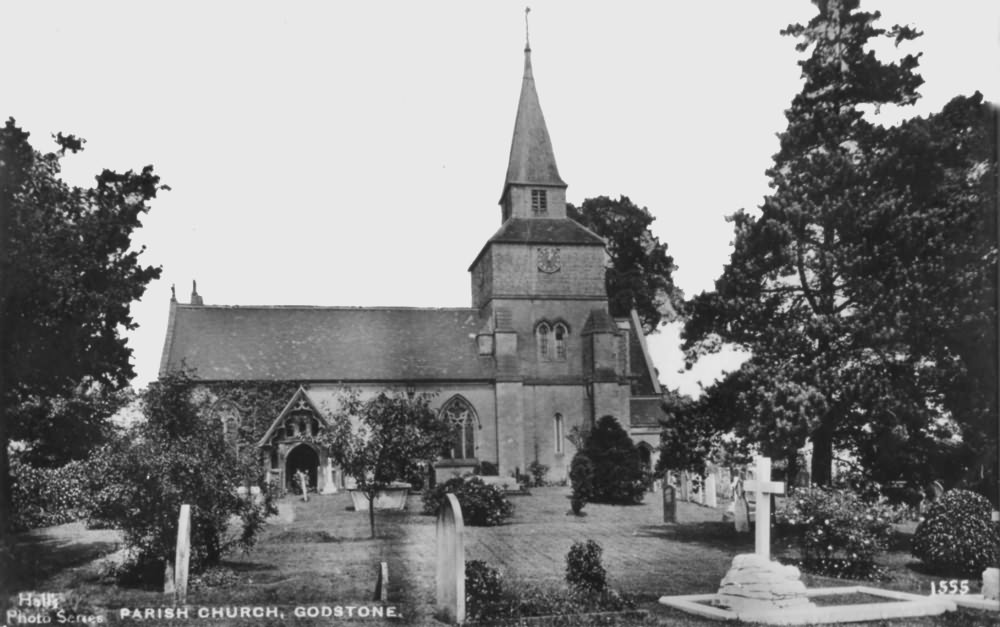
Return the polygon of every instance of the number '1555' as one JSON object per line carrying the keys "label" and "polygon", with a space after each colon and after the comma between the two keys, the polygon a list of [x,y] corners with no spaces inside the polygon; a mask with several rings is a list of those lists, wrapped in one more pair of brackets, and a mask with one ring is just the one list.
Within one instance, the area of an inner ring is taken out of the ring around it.
{"label": "number '1555'", "polygon": [[931,582],[931,594],[969,594],[969,580],[941,580]]}

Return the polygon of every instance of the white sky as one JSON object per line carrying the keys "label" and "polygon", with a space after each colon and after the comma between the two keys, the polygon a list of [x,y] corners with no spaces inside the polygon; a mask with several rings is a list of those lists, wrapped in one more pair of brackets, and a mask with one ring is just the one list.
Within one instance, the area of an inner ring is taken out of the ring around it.
{"label": "white sky", "polygon": [[[521,79],[525,2],[14,2],[0,0],[1,116],[14,117],[39,149],[51,151],[50,133],[73,133],[88,139],[85,151],[64,161],[68,181],[87,185],[101,168],[138,169],[150,163],[172,189],[157,198],[136,239],[148,247],[143,262],[163,266],[163,275],[132,308],[140,328],[129,335],[140,387],[157,375],[172,283],[185,303],[195,278],[207,304],[470,306],[470,282],[466,269],[501,220],[498,206]],[[723,218],[740,207],[755,208],[768,189],[764,174],[785,123],[783,112],[800,86],[795,40],[777,35],[786,24],[810,20],[815,8],[805,0],[604,3],[539,0],[531,2],[532,66],[569,201],[623,193],[658,217],[653,228],[680,266],[674,278],[688,296],[710,288],[728,258],[732,230]],[[926,34],[903,51],[922,52],[923,100],[906,115],[933,113],[954,96],[979,91],[1000,102],[1000,3],[990,0],[863,1],[862,10],[882,10],[881,26],[912,23]],[[664,384],[695,393],[699,377],[708,383],[727,360],[707,361],[683,376],[676,332],[668,329],[649,339]]]}

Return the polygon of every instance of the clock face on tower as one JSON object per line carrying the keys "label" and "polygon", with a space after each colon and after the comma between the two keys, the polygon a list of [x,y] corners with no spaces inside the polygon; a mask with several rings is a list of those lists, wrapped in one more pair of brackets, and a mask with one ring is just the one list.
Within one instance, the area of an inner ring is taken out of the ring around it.
{"label": "clock face on tower", "polygon": [[559,248],[553,247],[541,247],[537,249],[537,267],[540,272],[550,274],[560,271],[560,252]]}

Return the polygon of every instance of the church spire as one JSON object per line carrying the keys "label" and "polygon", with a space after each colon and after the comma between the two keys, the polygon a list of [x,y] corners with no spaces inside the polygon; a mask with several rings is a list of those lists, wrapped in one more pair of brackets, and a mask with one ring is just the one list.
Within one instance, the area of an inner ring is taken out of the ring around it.
{"label": "church spire", "polygon": [[526,40],[524,52],[524,70],[507,171],[500,203],[504,211],[504,219],[513,215],[518,215],[516,199],[512,198],[512,190],[536,188],[540,190],[551,188],[565,189],[566,185],[559,175],[551,143],[536,91],[531,62],[531,53],[526,22]]}

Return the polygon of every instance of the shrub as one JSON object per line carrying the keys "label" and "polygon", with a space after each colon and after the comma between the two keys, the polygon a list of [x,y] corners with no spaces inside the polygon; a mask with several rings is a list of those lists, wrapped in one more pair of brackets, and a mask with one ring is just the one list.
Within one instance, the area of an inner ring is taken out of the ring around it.
{"label": "shrub", "polygon": [[545,486],[545,477],[549,470],[549,466],[542,464],[536,460],[529,464],[528,469],[529,474],[531,477],[531,485],[535,487]]}
{"label": "shrub", "polygon": [[[519,584],[508,585],[496,569],[481,561],[468,561],[466,565],[466,606],[467,618],[471,621],[516,621],[522,618],[553,615],[562,616],[592,612],[620,611],[635,608],[634,598],[607,588],[597,591],[589,589],[567,589],[559,587]],[[578,624],[574,621],[562,624]]]}
{"label": "shrub", "polygon": [[638,450],[632,440],[613,416],[603,416],[589,433],[584,444],[583,452],[593,464],[593,492],[588,501],[622,504],[636,504],[642,501],[646,488],[644,477]]}
{"label": "shrub", "polygon": [[571,462],[570,471],[570,479],[572,487],[571,506],[574,514],[580,515],[582,509],[588,500],[592,497],[593,491],[593,465],[588,457],[582,452],[577,452]]}
{"label": "shrub", "polygon": [[913,538],[913,555],[934,570],[942,573],[955,574],[979,575],[986,567],[996,566],[1000,556],[1000,535],[997,524],[991,521],[991,507],[989,501],[980,495],[966,490],[951,490],[942,495],[928,510],[925,519],[918,525]]}
{"label": "shrub", "polygon": [[[169,375],[151,384],[143,396],[143,411],[147,419],[93,454],[94,464],[103,469],[102,488],[96,496],[92,515],[121,529],[130,559],[117,570],[120,579],[155,584],[162,582],[165,561],[173,559],[176,543],[178,516],[181,504],[191,504],[191,571],[193,575],[219,562],[225,553],[233,548],[250,549],[263,525],[265,517],[274,510],[267,497],[262,504],[237,494],[237,486],[257,483],[262,477],[256,450],[240,456],[215,423],[208,419],[208,399],[195,392],[193,382],[184,372]],[[238,533],[230,533],[230,518],[241,518],[242,527]]]}
{"label": "shrub", "polygon": [[436,515],[448,493],[454,493],[459,502],[465,524],[473,526],[496,526],[513,515],[513,506],[501,488],[491,485],[486,485],[478,476],[452,478],[430,490],[425,491],[423,497],[423,510],[425,514]]}
{"label": "shrub", "polygon": [[473,621],[490,619],[508,615],[511,605],[510,601],[504,594],[503,579],[499,571],[484,562],[476,560],[466,562],[465,585],[467,619]]}
{"label": "shrub", "polygon": [[585,542],[574,542],[569,551],[566,558],[566,580],[574,590],[586,594],[603,592],[607,589],[606,572],[601,562],[602,547],[592,539]]}
{"label": "shrub", "polygon": [[878,578],[882,571],[875,563],[875,558],[887,549],[896,515],[894,508],[881,504],[866,503],[852,490],[815,487],[795,490],[776,513],[777,523],[786,529],[801,551],[804,569],[815,573],[846,578]]}
{"label": "shrub", "polygon": [[83,461],[73,461],[57,468],[39,468],[11,458],[10,471],[12,482],[12,528],[18,531],[67,523],[86,516],[90,503],[88,471],[87,466]]}

